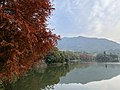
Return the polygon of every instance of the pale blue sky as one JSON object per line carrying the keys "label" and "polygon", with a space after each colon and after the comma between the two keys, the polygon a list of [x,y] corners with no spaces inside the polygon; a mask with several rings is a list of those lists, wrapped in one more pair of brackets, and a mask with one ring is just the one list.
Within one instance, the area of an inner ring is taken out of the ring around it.
{"label": "pale blue sky", "polygon": [[78,36],[83,35],[81,36],[94,37],[105,38],[119,42],[120,42],[120,0],[54,0],[54,7],[56,8],[50,21],[50,27],[55,28],[55,30],[54,32],[61,35],[63,37],[67,37]]}

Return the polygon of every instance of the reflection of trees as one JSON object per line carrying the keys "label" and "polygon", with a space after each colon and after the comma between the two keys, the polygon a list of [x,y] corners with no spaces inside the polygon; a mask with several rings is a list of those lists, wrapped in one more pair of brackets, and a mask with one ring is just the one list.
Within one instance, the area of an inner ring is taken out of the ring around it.
{"label": "reflection of trees", "polygon": [[7,85],[6,88],[6,90],[40,90],[42,88],[44,89],[45,87],[52,86],[55,84],[57,84],[59,82],[59,78],[62,76],[66,75],[67,72],[69,72],[69,67],[67,66],[64,66],[60,67],[48,67],[45,71],[44,73],[39,73],[35,71],[31,72],[28,76],[24,77],[23,77],[16,82],[17,83]]}
{"label": "reflection of trees", "polygon": [[60,79],[60,77],[65,76],[67,73],[75,68],[85,68],[89,66],[89,63],[81,64],[79,63],[81,62],[74,62],[76,63],[71,63],[71,64],[57,67],[53,66],[55,67],[51,66],[47,67],[46,69],[41,71],[42,72],[38,71],[31,71],[29,75],[25,77],[20,78],[17,82],[13,84],[9,84],[6,86],[6,90],[40,90],[41,88],[44,89],[50,90],[46,88],[50,88],[52,89],[54,85],[55,84],[59,83]]}

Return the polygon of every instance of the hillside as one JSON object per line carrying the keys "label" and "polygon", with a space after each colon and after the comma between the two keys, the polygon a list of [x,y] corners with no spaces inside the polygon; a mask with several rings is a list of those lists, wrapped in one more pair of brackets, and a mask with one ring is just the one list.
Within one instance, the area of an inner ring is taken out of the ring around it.
{"label": "hillside", "polygon": [[62,38],[58,43],[58,48],[61,50],[67,50],[76,51],[80,51],[95,52],[100,52],[108,50],[120,49],[120,44],[116,43],[116,42],[105,39],[95,38],[89,38],[80,36],[78,37],[74,37],[70,38],[66,37]]}

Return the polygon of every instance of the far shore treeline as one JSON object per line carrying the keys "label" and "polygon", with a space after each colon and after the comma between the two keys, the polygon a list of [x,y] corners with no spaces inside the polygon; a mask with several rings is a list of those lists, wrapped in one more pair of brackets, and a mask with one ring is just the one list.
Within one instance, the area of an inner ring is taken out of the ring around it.
{"label": "far shore treeline", "polygon": [[68,64],[69,63],[72,61],[77,60],[81,62],[119,62],[119,58],[118,55],[110,53],[106,53],[105,50],[103,53],[99,53],[95,54],[96,53],[92,54],[94,53],[82,52],[67,51],[61,51],[56,47],[55,47],[51,49],[50,52],[49,51],[47,55],[46,55],[44,59],[45,59],[45,63],[49,65],[51,64],[60,63]]}

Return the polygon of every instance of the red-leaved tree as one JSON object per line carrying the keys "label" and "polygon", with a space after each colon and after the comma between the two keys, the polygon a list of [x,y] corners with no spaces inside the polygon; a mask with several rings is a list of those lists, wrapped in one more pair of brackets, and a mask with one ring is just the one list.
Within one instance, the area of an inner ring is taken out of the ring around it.
{"label": "red-leaved tree", "polygon": [[54,9],[50,1],[51,0],[0,0],[0,79],[5,80],[11,80],[13,77],[14,76],[18,77],[22,75],[31,68],[38,63],[38,61],[42,59],[47,52],[48,51],[54,46],[59,38],[59,36],[52,34],[51,29],[47,28],[47,26],[46,22],[50,15],[53,9]]}

